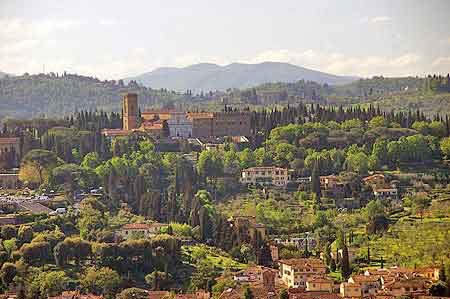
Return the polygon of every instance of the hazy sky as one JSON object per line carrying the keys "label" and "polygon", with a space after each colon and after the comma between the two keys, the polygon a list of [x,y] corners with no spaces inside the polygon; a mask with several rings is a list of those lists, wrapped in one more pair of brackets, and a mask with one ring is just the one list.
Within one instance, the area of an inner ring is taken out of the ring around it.
{"label": "hazy sky", "polygon": [[233,62],[247,62],[278,61],[287,62],[335,74],[369,76],[382,74],[386,76],[417,75],[436,72],[445,73],[450,72],[450,0],[371,1],[341,0],[330,1],[318,0],[303,1],[297,0],[145,0],[141,1],[91,0],[41,0],[0,0],[0,71],[17,74],[42,72],[44,64],[46,73],[67,71],[113,79],[139,74],[163,66],[185,66],[200,62],[211,62],[223,65]]}

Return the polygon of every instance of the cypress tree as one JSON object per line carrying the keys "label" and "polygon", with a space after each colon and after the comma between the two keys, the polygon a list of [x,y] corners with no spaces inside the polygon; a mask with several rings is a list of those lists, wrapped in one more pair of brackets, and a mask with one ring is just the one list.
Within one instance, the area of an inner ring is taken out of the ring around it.
{"label": "cypress tree", "polygon": [[314,165],[311,177],[311,184],[312,184],[311,188],[312,192],[316,194],[318,200],[320,200],[321,195],[320,176],[319,162],[316,160]]}

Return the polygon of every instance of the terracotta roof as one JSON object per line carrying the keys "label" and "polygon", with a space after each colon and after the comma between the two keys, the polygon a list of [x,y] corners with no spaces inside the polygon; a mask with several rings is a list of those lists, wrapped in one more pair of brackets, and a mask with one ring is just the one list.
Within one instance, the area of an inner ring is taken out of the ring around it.
{"label": "terracotta roof", "polygon": [[128,130],[118,129],[104,129],[103,131],[102,129],[102,134],[106,136],[116,137],[123,136],[127,136],[132,132]]}
{"label": "terracotta roof", "polygon": [[342,299],[339,294],[334,293],[322,292],[314,291],[304,292],[300,292],[292,293],[290,289],[289,294],[289,298],[292,299],[315,299],[319,298],[324,299]]}
{"label": "terracotta roof", "polygon": [[192,119],[196,119],[203,118],[210,119],[214,118],[214,113],[208,112],[189,112],[188,115],[188,117]]}
{"label": "terracotta roof", "polygon": [[279,260],[279,263],[289,265],[296,265],[307,264],[320,265],[324,265],[322,261],[322,260],[315,258],[294,258],[290,259],[285,259]]}
{"label": "terracotta roof", "polygon": [[64,291],[61,295],[57,296],[48,297],[48,299],[103,299],[103,296],[99,296],[91,294],[80,294],[80,292],[78,291]]}
{"label": "terracotta roof", "polygon": [[148,291],[149,299],[165,299],[169,297],[170,295],[171,294],[167,291]]}
{"label": "terracotta roof", "polygon": [[365,177],[362,179],[364,182],[369,181],[376,178],[383,178],[383,179],[386,177],[382,174],[376,174],[369,176]]}
{"label": "terracotta roof", "polygon": [[425,288],[426,284],[426,280],[427,279],[415,277],[417,278],[407,279],[401,279],[399,280],[397,279],[391,282],[386,283],[384,286],[385,288],[394,289],[405,287],[408,287]]}
{"label": "terracotta roof", "polygon": [[440,267],[435,267],[431,266],[429,267],[424,267],[415,269],[414,272],[419,273],[429,272],[433,272],[440,269],[438,268]]}
{"label": "terracotta roof", "polygon": [[0,144],[18,144],[20,142],[20,138],[14,137],[0,137]]}
{"label": "terracotta roof", "polygon": [[219,295],[219,299],[241,299],[241,295],[240,294],[237,290],[230,288],[225,290],[224,290],[220,296]]}
{"label": "terracotta roof", "polygon": [[151,224],[145,223],[134,223],[126,224],[122,226],[122,229],[147,229],[155,227],[163,227],[168,226],[168,224],[160,223],[157,222],[153,223],[149,223]]}
{"label": "terracotta roof", "polygon": [[142,128],[143,126],[144,130],[159,130],[163,128],[163,122],[162,120],[159,120],[155,121],[147,121],[142,123]]}
{"label": "terracotta roof", "polygon": [[354,280],[352,281],[364,283],[365,282],[378,282],[378,277],[377,277],[374,275],[370,276],[362,275],[355,275],[350,277]]}
{"label": "terracotta roof", "polygon": [[122,226],[122,229],[148,229],[152,227],[148,224],[144,223],[132,223],[130,224],[126,224]]}
{"label": "terracotta roof", "polygon": [[305,259],[307,258],[301,258],[297,259],[293,258],[295,259],[279,260],[279,264],[284,264],[295,268],[306,269],[307,269],[311,270],[315,268],[324,269],[325,272],[326,267],[320,259],[311,258]]}
{"label": "terracotta roof", "polygon": [[245,171],[254,171],[271,170],[280,170],[287,171],[287,169],[279,167],[273,166],[266,166],[264,167],[252,167],[242,170]]}
{"label": "terracotta roof", "polygon": [[343,287],[352,288],[360,288],[361,286],[361,284],[360,283],[356,283],[342,282],[341,285],[345,286]]}
{"label": "terracotta roof", "polygon": [[321,276],[318,276],[314,277],[307,279],[307,282],[310,283],[333,283],[333,280],[330,279],[326,277]]}

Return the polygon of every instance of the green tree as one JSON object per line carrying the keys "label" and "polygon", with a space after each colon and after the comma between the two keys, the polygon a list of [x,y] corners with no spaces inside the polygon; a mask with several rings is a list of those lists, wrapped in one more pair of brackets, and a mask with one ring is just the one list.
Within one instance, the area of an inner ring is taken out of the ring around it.
{"label": "green tree", "polygon": [[32,282],[39,285],[39,289],[42,297],[46,298],[49,296],[54,296],[58,295],[62,293],[62,291],[66,290],[69,282],[69,278],[66,275],[64,271],[52,271],[50,272],[44,272],[39,275],[37,281]]}
{"label": "green tree", "polygon": [[152,290],[163,290],[167,289],[169,284],[170,284],[170,276],[168,273],[164,272],[157,271],[153,271],[153,272],[145,276],[145,282],[151,286]]}
{"label": "green tree", "polygon": [[425,211],[431,204],[431,200],[427,195],[423,194],[417,194],[413,196],[411,200],[411,206],[412,210],[415,214],[419,214],[421,218],[422,218]]}
{"label": "green tree", "polygon": [[17,274],[17,269],[15,265],[15,264],[6,262],[8,263],[6,263],[3,264],[0,270],[0,277],[2,281],[4,286],[8,286],[11,282],[12,283],[14,278]]}
{"label": "green tree", "polygon": [[81,167],[86,168],[94,169],[100,165],[100,158],[97,152],[91,152],[85,155],[81,164]]}
{"label": "green tree", "polygon": [[33,242],[31,243],[26,243],[21,247],[20,251],[25,262],[30,265],[41,266],[45,265],[53,260],[53,256],[51,252],[50,244],[47,242]]}
{"label": "green tree", "polygon": [[16,236],[18,232],[15,226],[10,225],[6,225],[1,227],[1,233],[2,239],[7,240],[11,239],[15,237],[17,237]]}
{"label": "green tree", "polygon": [[289,299],[289,294],[287,290],[286,289],[282,289],[280,292],[280,294],[279,298],[282,299]]}
{"label": "green tree", "polygon": [[433,296],[448,296],[450,292],[449,287],[446,283],[440,280],[434,283],[433,283],[429,289],[430,294]]}
{"label": "green tree", "polygon": [[297,157],[298,153],[298,152],[297,148],[293,145],[286,143],[280,143],[275,146],[274,153],[274,161],[277,166],[284,167],[288,167],[291,161],[292,161]]}
{"label": "green tree", "polygon": [[382,116],[376,116],[371,119],[369,123],[369,127],[373,129],[373,128],[384,127],[389,127],[389,121]]}
{"label": "green tree", "polygon": [[40,149],[36,149],[28,152],[23,159],[19,174],[20,179],[25,182],[34,183],[40,185],[45,182],[48,178],[50,174],[52,169],[57,166],[57,156],[53,152],[45,150]]}
{"label": "green tree", "polygon": [[314,194],[316,194],[317,199],[320,200],[321,194],[320,174],[319,164],[317,160],[316,162],[314,165],[314,166],[311,177],[311,189]]}
{"label": "green tree", "polygon": [[343,130],[358,129],[363,127],[363,123],[361,120],[357,119],[349,119],[351,120],[347,120],[341,123],[340,126]]}
{"label": "green tree", "polygon": [[244,299],[254,299],[254,295],[251,289],[249,287],[245,289],[244,294]]}
{"label": "green tree", "polygon": [[223,174],[223,170],[224,168],[223,164],[222,159],[218,151],[212,150],[201,151],[197,163],[197,169],[200,175],[206,178],[209,177],[214,177],[212,178],[218,177]]}
{"label": "green tree", "polygon": [[358,152],[360,153],[353,154],[349,154],[347,157],[345,162],[348,170],[362,175],[367,174],[368,170],[368,159],[367,155],[363,152]]}
{"label": "green tree", "polygon": [[445,137],[447,138],[443,138],[440,143],[440,148],[442,152],[446,157],[448,160],[450,157],[450,137]]}
{"label": "green tree", "polygon": [[102,294],[109,298],[113,298],[119,288],[121,282],[121,278],[118,273],[110,268],[105,267],[99,268],[91,267],[87,269],[87,270],[84,276],[80,282],[81,286],[87,291],[96,294]]}
{"label": "green tree", "polygon": [[342,247],[342,257],[340,261],[340,266],[341,274],[344,279],[346,279],[350,276],[351,272],[351,270],[349,258],[348,248],[345,242],[344,243]]}
{"label": "green tree", "polygon": [[19,240],[23,243],[30,243],[33,238],[33,229],[30,227],[32,226],[24,225],[19,226],[18,235]]}
{"label": "green tree", "polygon": [[213,265],[210,262],[205,259],[204,259],[197,263],[196,268],[194,272],[191,277],[191,287],[194,289],[208,289],[208,287],[211,283],[218,275],[217,271],[215,270]]}
{"label": "green tree", "polygon": [[371,164],[370,167],[372,169],[377,169],[389,163],[388,151],[387,147],[388,143],[386,139],[380,139],[375,142],[372,148],[372,152],[369,160]]}

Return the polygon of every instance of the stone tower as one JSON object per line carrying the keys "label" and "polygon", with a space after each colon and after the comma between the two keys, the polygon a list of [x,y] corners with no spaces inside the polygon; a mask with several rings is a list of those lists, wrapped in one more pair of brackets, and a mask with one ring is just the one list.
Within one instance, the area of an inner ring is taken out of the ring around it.
{"label": "stone tower", "polygon": [[133,93],[127,93],[123,98],[123,106],[122,110],[123,114],[123,129],[126,130],[132,130],[137,128],[138,110],[138,105],[137,94]]}

